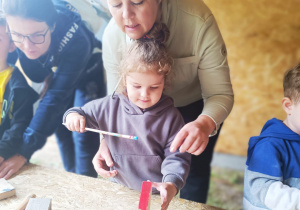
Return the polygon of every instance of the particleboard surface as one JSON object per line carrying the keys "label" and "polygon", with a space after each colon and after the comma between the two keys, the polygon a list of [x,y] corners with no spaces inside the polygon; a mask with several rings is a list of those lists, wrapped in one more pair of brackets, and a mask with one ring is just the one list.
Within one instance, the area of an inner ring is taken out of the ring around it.
{"label": "particleboard surface", "polygon": [[216,151],[226,153],[240,155],[246,155],[248,146],[248,141],[251,136],[259,135],[262,128],[266,121],[274,117],[281,119],[285,119],[285,114],[281,107],[281,102],[283,95],[282,81],[284,72],[291,67],[300,61],[300,0],[290,0],[286,1],[280,0],[204,0],[213,13],[217,21],[227,47],[229,64],[231,71],[231,76],[235,97],[235,101],[233,109],[231,113],[225,122],[216,146]]}
{"label": "particleboard surface", "polygon": [[[92,178],[71,173],[48,168],[32,164],[28,164],[15,176],[8,181],[16,188],[16,196],[0,201],[0,210],[10,210],[19,205],[26,196],[33,193],[39,198],[52,198],[52,210],[61,209],[86,209],[90,210],[94,209],[109,210],[124,210],[136,210],[138,207],[140,192],[132,190],[123,186],[111,182],[107,180]],[[213,207],[206,205],[181,199],[176,197],[172,201],[168,209],[181,210],[179,209],[188,210],[200,209],[207,210],[217,210],[220,208]],[[153,195],[151,201],[151,209],[155,210],[160,209],[161,198],[157,195]]]}

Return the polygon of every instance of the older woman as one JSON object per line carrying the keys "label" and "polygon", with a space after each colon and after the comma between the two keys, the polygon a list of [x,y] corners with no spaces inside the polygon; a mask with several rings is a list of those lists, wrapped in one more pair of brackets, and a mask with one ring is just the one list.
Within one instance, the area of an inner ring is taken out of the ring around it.
{"label": "older woman", "polygon": [[[122,57],[120,48],[133,40],[145,36],[155,23],[161,21],[167,25],[170,31],[170,37],[167,43],[167,47],[174,59],[173,71],[174,79],[172,86],[166,93],[172,97],[185,120],[186,124],[176,136],[171,146],[171,152],[179,148],[181,152],[193,153],[191,169],[186,185],[179,194],[183,198],[203,203],[206,202],[209,183],[210,167],[213,151],[222,123],[231,111],[233,104],[233,92],[230,77],[225,45],[213,15],[202,0],[107,0],[109,9],[113,17],[105,30],[103,38],[103,60],[107,77],[108,93],[112,93],[118,81],[118,66]],[[107,166],[112,166],[113,162],[104,140],[93,160],[96,171],[103,176],[114,176],[116,172],[107,171]]]}
{"label": "older woman", "polygon": [[65,169],[71,172],[96,177],[97,175],[92,164],[92,160],[99,146],[99,135],[92,133],[87,133],[81,134],[69,132],[62,124],[62,117],[64,112],[72,106],[81,106],[94,99],[106,95],[106,90],[104,80],[101,53],[101,43],[97,40],[92,32],[84,22],[76,9],[70,3],[60,0],[3,0],[3,9],[7,18],[8,28],[11,38],[17,47],[18,56],[23,70],[30,80],[37,83],[44,83],[44,88],[41,94],[41,100],[37,108],[34,116],[26,130],[25,129],[23,148],[21,154],[29,160],[32,154],[44,145],[47,137],[54,133],[56,134]]}

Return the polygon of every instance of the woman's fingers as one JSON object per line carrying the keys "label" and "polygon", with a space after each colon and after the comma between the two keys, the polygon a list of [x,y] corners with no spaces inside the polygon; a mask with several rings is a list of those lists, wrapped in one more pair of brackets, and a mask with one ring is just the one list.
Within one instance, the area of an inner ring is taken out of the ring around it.
{"label": "woman's fingers", "polygon": [[187,152],[196,155],[198,155],[202,153],[205,149],[208,143],[209,139],[208,134],[206,134],[206,127],[202,125],[202,124],[195,121],[194,121],[185,125],[178,133],[172,142],[170,152],[174,152],[179,148],[180,153]]}
{"label": "woman's fingers", "polygon": [[92,162],[97,173],[101,176],[105,178],[114,177],[116,174],[117,176],[117,171],[115,170],[110,171],[110,167],[114,166],[113,165],[111,154],[104,138],[101,141],[101,143],[98,151],[94,157]]}
{"label": "woman's fingers", "polygon": [[181,129],[177,134],[174,139],[170,147],[170,152],[175,152],[183,143],[183,142],[188,135],[188,131],[187,133],[184,129]]}

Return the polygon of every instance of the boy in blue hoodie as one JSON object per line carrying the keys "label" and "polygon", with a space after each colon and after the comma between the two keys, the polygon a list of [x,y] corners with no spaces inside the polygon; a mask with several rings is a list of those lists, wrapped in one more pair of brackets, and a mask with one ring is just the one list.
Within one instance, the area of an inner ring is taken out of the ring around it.
{"label": "boy in blue hoodie", "polygon": [[21,168],[28,160],[21,151],[21,147],[23,143],[23,135],[33,115],[33,104],[38,97],[37,93],[28,85],[24,77],[17,67],[13,67],[7,63],[7,58],[9,53],[15,51],[15,46],[6,32],[6,21],[0,11],[0,105],[1,115],[0,122],[0,178],[4,178],[7,179]]}
{"label": "boy in blue hoodie", "polygon": [[244,185],[244,197],[243,201],[244,209],[249,209],[253,210],[260,209],[276,209],[281,210],[296,209],[300,209],[300,134],[300,64],[299,64],[286,72],[283,80],[284,96],[282,100],[282,106],[287,115],[286,119],[283,121],[274,118],[268,121],[264,126],[260,135],[255,137],[250,138],[246,165]]}

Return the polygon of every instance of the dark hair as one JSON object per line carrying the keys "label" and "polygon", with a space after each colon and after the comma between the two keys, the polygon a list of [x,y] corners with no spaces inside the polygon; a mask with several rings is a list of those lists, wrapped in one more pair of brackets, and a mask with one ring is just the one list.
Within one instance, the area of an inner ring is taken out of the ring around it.
{"label": "dark hair", "polygon": [[21,17],[25,19],[31,19],[40,22],[46,22],[47,25],[52,28],[54,27],[57,15],[57,12],[52,1],[53,0],[3,0],[2,6],[4,11],[5,15],[13,16],[17,16]]}
{"label": "dark hair", "polygon": [[[56,22],[57,16],[57,12],[53,3],[52,0],[3,0],[2,7],[3,11],[6,16],[17,16],[26,19],[30,19],[39,22],[46,22],[46,23],[50,28],[54,28]],[[42,98],[45,94],[51,82],[53,76],[52,72],[45,80],[45,85],[41,93],[40,94],[40,98]]]}
{"label": "dark hair", "polygon": [[0,10],[0,26],[6,26],[6,19],[4,14],[2,10]]}
{"label": "dark hair", "polygon": [[300,64],[297,65],[286,71],[283,81],[284,97],[287,97],[294,101],[296,103],[298,103],[300,100]]}
{"label": "dark hair", "polygon": [[155,72],[160,75],[163,75],[165,79],[165,87],[169,85],[171,79],[169,76],[173,62],[173,60],[171,56],[168,52],[165,45],[169,37],[170,32],[165,24],[156,22],[148,34],[143,37],[139,39],[134,41],[129,46],[124,53],[123,59],[120,64],[120,75],[123,79],[119,88],[119,91],[123,91],[126,84],[125,77],[129,72]]}

